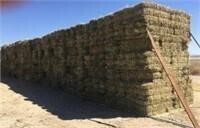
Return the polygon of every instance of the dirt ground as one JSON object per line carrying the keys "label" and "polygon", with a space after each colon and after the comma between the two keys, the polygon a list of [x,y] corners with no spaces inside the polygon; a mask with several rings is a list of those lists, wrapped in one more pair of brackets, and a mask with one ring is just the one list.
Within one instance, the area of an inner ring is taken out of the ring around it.
{"label": "dirt ground", "polygon": [[[192,126],[183,110],[180,110],[169,113],[151,117],[134,117],[127,113],[120,112],[102,105],[82,100],[80,98],[68,95],[59,89],[55,89],[46,87],[40,87],[35,84],[32,84],[25,82],[12,79],[6,79],[6,81],[0,83],[0,128],[181,128],[188,128],[192,127]],[[200,124],[200,76],[192,76],[193,81],[194,95],[194,103],[191,107]]]}

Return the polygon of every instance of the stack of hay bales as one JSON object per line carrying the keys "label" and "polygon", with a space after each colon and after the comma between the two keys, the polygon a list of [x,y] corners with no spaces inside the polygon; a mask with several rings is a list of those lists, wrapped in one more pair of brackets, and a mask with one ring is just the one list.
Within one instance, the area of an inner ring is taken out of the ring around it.
{"label": "stack of hay bales", "polygon": [[[187,46],[190,38],[189,36],[190,26],[190,17],[183,12],[176,11],[171,9],[156,5],[152,4],[145,4],[144,7],[143,14],[147,23],[147,27],[153,35],[155,42],[160,48],[163,56],[166,61],[170,66],[174,72],[179,85],[183,90],[185,97],[190,104],[193,100],[191,81],[189,77],[189,54],[187,50]],[[161,113],[176,108],[181,108],[181,105],[178,98],[175,94],[174,90],[170,89],[165,72],[161,68],[157,69],[160,64],[155,62],[156,58],[154,52],[150,52],[148,58],[150,63],[148,68],[152,69],[154,78],[153,83],[156,88],[152,88],[153,93],[152,96],[157,98],[157,101],[155,98],[156,103],[154,103],[151,109],[157,113]]]}
{"label": "stack of hay bales", "polygon": [[10,45],[2,47],[1,51],[2,55],[2,74],[30,81],[45,83],[51,86],[59,86],[74,94],[90,99],[105,103],[111,106],[127,111],[132,111],[139,115],[152,115],[169,111],[180,107],[179,101],[170,86],[170,84],[155,54],[152,50],[151,44],[146,31],[146,27],[150,30],[157,45],[161,48],[163,56],[173,69],[188,102],[192,104],[192,95],[191,82],[189,76],[189,70],[187,46],[189,39],[189,16],[185,13],[154,4],[143,3],[130,8],[126,8],[113,14],[101,18],[97,20],[93,20],[84,25],[78,25],[69,29],[61,30],[47,35],[42,38],[18,42]]}

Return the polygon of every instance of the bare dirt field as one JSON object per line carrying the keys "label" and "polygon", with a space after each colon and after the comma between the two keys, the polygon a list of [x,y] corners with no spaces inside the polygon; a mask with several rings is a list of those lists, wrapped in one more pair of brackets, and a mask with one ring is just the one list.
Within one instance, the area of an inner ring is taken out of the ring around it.
{"label": "bare dirt field", "polygon": [[[121,112],[107,107],[103,105],[98,104],[82,100],[80,98],[68,95],[59,89],[55,89],[46,87],[40,87],[36,84],[32,84],[25,82],[17,80],[11,79],[7,79],[0,83],[0,128],[181,128],[188,128],[192,127],[192,126],[183,110],[180,110],[169,113],[151,117],[135,117],[130,114]],[[192,76],[193,81],[194,95],[194,103],[191,107],[200,124],[200,76]]]}
{"label": "bare dirt field", "polygon": [[190,59],[190,70],[192,75],[200,75],[200,66],[196,66],[199,65],[200,65],[200,56],[191,56]]}

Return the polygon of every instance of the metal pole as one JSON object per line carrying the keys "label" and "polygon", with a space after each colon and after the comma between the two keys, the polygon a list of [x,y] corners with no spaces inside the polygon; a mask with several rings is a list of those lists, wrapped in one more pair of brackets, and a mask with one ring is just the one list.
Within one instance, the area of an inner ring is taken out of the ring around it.
{"label": "metal pole", "polygon": [[191,32],[190,33],[190,34],[195,42],[200,49],[200,45]]}
{"label": "metal pole", "polygon": [[181,103],[185,110],[194,127],[195,128],[200,128],[200,127],[196,119],[195,118],[195,117],[191,111],[188,104],[187,103],[184,97],[184,95],[179,86],[178,87],[178,82],[175,78],[177,77],[173,76],[172,71],[168,68],[166,67],[169,67],[165,61],[164,60],[161,54],[160,49],[158,49],[151,34],[147,28],[147,33],[150,39],[150,41],[154,50],[155,50],[155,52],[163,68],[166,73],[169,80],[170,80],[171,84],[175,91],[178,97],[181,102]]}

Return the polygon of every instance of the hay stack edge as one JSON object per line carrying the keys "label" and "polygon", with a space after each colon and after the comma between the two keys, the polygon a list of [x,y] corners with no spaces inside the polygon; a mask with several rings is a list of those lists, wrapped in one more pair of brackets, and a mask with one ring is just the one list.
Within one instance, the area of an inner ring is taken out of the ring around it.
{"label": "hay stack edge", "polygon": [[86,24],[72,27],[54,32],[40,38],[30,40],[20,41],[7,46],[3,46],[1,50],[1,64],[2,76],[7,76],[28,81],[42,83],[52,86],[59,86],[69,92],[91,100],[97,101],[125,111],[129,111],[141,116],[154,115],[167,112],[182,107],[174,91],[171,87],[170,83],[155,54],[152,49],[150,41],[146,31],[147,27],[151,33],[156,43],[162,51],[162,55],[167,62],[175,72],[176,77],[189,104],[193,103],[193,96],[190,77],[189,79],[189,55],[187,46],[190,39],[189,33],[190,29],[190,16],[183,12],[167,8],[160,5],[149,3],[141,3],[133,7],[127,8],[96,20],[93,20]]}

